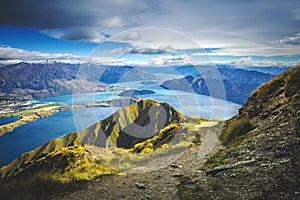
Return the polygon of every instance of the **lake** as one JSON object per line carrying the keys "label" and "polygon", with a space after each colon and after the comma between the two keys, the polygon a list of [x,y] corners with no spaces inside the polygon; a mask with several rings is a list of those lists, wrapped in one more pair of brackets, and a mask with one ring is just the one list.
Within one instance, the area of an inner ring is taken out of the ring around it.
{"label": "lake", "polygon": [[1,154],[0,159],[0,166],[6,165],[19,155],[23,153],[34,149],[48,141],[54,138],[58,138],[63,136],[71,132],[76,132],[93,124],[102,119],[108,117],[112,113],[118,108],[102,107],[95,108],[76,109],[76,113],[80,113],[81,114],[74,117],[81,123],[76,124],[73,118],[74,112],[67,110],[59,112],[49,117],[40,119],[26,124],[14,129],[13,131],[6,134],[0,137],[0,150]]}
{"label": "lake", "polygon": [[[89,126],[107,117],[120,108],[121,107],[98,107],[94,108],[86,108],[62,111],[46,118],[39,119],[35,121],[16,128],[11,132],[0,137],[0,150],[1,154],[0,159],[0,166],[6,165],[21,154],[34,149],[51,139],[61,137],[71,132],[76,132]],[[154,91],[156,94],[145,95],[141,95],[141,97],[154,99],[161,102],[166,102],[178,109],[181,112],[189,116],[194,116],[203,117],[211,119],[228,119],[236,114],[241,105],[230,102],[212,98],[208,96],[195,94],[181,91],[173,91],[162,89],[158,84],[143,85],[139,82],[127,82],[125,83],[118,83],[119,86],[126,87],[128,89],[148,89]],[[59,102],[67,104],[88,102],[109,100],[117,98],[121,98],[117,95],[122,91],[115,91],[113,92],[107,92],[87,94],[65,95],[43,99],[37,99],[41,102]]]}
{"label": "lake", "polygon": [[0,117],[0,126],[6,124],[13,122],[19,119],[17,118],[19,117]]}

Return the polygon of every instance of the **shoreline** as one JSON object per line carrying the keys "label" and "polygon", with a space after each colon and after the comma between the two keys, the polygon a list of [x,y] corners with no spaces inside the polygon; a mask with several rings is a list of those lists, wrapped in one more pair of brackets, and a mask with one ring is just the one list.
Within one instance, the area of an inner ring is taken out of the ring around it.
{"label": "shoreline", "polygon": [[4,113],[0,114],[0,117],[8,117],[15,116],[19,118],[19,119],[13,122],[5,124],[0,126],[0,137],[12,131],[16,128],[26,124],[42,118],[49,117],[61,111],[67,110],[80,109],[78,108],[100,107],[125,106],[138,101],[142,99],[138,97],[123,97],[125,98],[120,98],[112,100],[95,102],[90,102],[78,104],[71,105],[67,105],[59,103],[54,102],[46,103],[41,103],[41,106],[29,109],[22,110],[18,110],[14,112]]}

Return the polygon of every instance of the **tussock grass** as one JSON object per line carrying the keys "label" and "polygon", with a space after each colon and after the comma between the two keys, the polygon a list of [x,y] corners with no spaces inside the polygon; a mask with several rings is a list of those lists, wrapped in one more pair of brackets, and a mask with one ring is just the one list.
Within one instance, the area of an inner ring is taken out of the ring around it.
{"label": "tussock grass", "polygon": [[226,146],[232,145],[236,142],[243,136],[244,136],[254,127],[249,118],[245,117],[242,117],[244,118],[234,120],[229,123],[228,126],[223,129],[221,134],[220,139],[223,145]]}

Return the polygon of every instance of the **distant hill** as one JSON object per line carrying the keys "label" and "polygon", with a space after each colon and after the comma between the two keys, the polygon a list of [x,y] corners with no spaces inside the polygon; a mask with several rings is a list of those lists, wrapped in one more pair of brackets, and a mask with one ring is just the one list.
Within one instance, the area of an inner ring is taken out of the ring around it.
{"label": "distant hill", "polygon": [[291,67],[244,67],[246,68],[242,68],[246,70],[256,71],[260,72],[267,73],[275,75],[278,75],[287,70],[293,68]]}
{"label": "distant hill", "polygon": [[203,168],[206,171],[206,175],[194,175],[183,178],[179,188],[180,197],[187,199],[295,199],[299,199],[299,187],[300,181],[299,177],[300,161],[300,88],[299,84],[300,80],[300,66],[286,71],[260,87],[254,92],[245,104],[239,111],[239,114],[226,122],[220,137],[221,142],[223,146],[207,160]]}
{"label": "distant hill", "polygon": [[[204,70],[199,73],[197,69],[191,66],[188,67],[180,68],[180,70],[185,70],[186,73],[188,73],[188,69],[190,69],[191,74],[197,74],[193,76],[189,75],[184,78],[180,79],[176,79],[165,81],[161,86],[164,88],[172,90],[181,90],[210,96],[221,99],[224,99],[225,96],[220,93],[212,91],[214,87],[218,87],[218,85],[223,84],[224,86],[226,96],[226,100],[241,104],[244,104],[250,95],[251,95],[252,91],[259,87],[262,83],[266,82],[274,77],[273,75],[255,71],[249,71],[241,69],[227,68],[214,69]],[[211,91],[208,90],[211,89]]]}
{"label": "distant hill", "polygon": [[[192,66],[185,66],[175,67],[175,70],[179,72],[180,74],[188,76],[194,76],[207,79],[219,79],[220,77],[223,79],[237,82],[241,83],[254,84],[260,84],[264,83],[268,81],[274,77],[274,74],[263,72],[261,72],[257,70],[245,70],[249,68],[242,69],[240,68],[235,68],[227,66],[228,67],[222,66],[213,67],[207,66],[208,67],[202,66],[194,66],[190,65]],[[280,69],[284,69],[282,68],[278,68],[278,70]]]}
{"label": "distant hill", "polygon": [[18,98],[22,99],[23,97],[32,98],[43,98],[53,96],[76,93],[85,93],[105,91],[110,90],[108,83],[115,83],[119,81],[123,81],[146,80],[155,78],[155,76],[130,66],[108,66],[86,65],[72,64],[54,62],[52,63],[35,64],[33,63],[22,63],[1,67],[0,68],[0,93],[5,95],[0,97],[6,99]]}
{"label": "distant hill", "polygon": [[148,73],[140,69],[130,66],[113,66],[111,67],[107,67],[103,73],[102,73],[100,78],[99,80],[106,83],[113,83],[122,82],[133,81],[148,80],[152,80],[157,78],[156,76]]}
{"label": "distant hill", "polygon": [[128,90],[124,91],[117,95],[120,96],[130,96],[128,97],[132,96],[136,96],[150,94],[154,94],[155,92],[151,90],[138,90],[130,89],[132,90]]}
{"label": "distant hill", "polygon": [[81,65],[76,64],[72,64],[58,63],[54,62],[54,63],[37,64],[23,63],[2,67],[0,69],[0,82],[1,86],[0,93],[10,94],[18,96],[27,96],[35,98],[44,98],[50,96],[54,96],[66,94],[71,94],[74,92],[78,93],[87,92],[103,91],[108,90],[108,84],[92,82],[77,77],[77,72]]}

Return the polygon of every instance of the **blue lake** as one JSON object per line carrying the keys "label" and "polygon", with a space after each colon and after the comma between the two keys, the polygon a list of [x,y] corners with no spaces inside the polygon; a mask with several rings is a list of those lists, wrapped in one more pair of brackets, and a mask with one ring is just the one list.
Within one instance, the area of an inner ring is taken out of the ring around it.
{"label": "blue lake", "polygon": [[0,126],[6,124],[13,122],[19,119],[17,118],[19,117],[0,117]]}
{"label": "blue lake", "polygon": [[[0,166],[6,165],[22,153],[32,150],[51,139],[61,137],[71,132],[75,132],[88,127],[98,121],[107,117],[120,108],[120,107],[99,107],[95,108],[86,108],[63,111],[46,118],[39,119],[33,122],[26,124],[15,129],[11,132],[0,137],[0,150],[1,154],[0,159]],[[226,101],[215,99],[208,96],[179,91],[172,91],[163,89],[159,87],[159,83],[150,85],[143,85],[138,82],[127,82],[125,83],[117,84],[128,89],[149,89],[157,93],[154,94],[141,96],[141,97],[154,99],[162,102],[166,102],[178,109],[180,111],[189,116],[195,116],[213,119],[228,119],[236,114],[241,105]],[[98,101],[102,101],[119,98],[118,94],[122,91],[116,91],[114,92],[106,92],[90,94],[64,95],[56,97],[51,97],[44,99],[40,99],[37,101],[46,102],[59,102],[67,104]]]}
{"label": "blue lake", "polygon": [[[62,111],[51,116],[46,118],[39,119],[35,121],[16,128],[11,132],[4,135],[0,137],[0,150],[1,154],[0,159],[0,166],[6,165],[19,155],[25,152],[32,150],[46,142],[54,138],[58,138],[63,136],[71,132],[76,132],[91,125],[96,122],[111,115],[115,108],[103,107],[97,107],[99,108],[94,108],[76,109],[76,113],[80,113],[80,116],[75,114],[70,110]],[[74,121],[73,115],[76,115],[75,118],[81,123],[77,125]]]}

